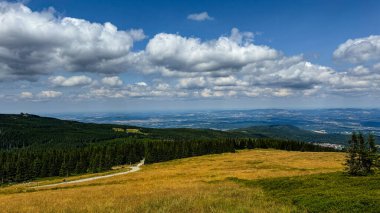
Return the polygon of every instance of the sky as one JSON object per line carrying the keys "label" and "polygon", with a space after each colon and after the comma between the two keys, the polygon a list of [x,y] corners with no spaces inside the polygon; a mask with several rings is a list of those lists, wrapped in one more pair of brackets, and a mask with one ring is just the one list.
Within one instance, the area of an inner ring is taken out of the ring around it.
{"label": "sky", "polygon": [[149,111],[219,109],[294,108],[334,108],[339,107],[380,108],[380,1],[306,1],[155,1],[141,0],[122,1],[54,0],[0,1],[0,112],[9,113],[28,112],[32,113],[75,112]]}

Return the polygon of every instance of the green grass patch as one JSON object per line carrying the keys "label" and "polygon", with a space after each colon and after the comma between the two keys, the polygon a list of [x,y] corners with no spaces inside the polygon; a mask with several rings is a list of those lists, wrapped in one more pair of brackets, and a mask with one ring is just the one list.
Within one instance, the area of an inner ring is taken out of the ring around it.
{"label": "green grass patch", "polygon": [[145,134],[139,130],[141,129],[126,129],[127,134],[128,133],[139,134]]}
{"label": "green grass patch", "polygon": [[234,178],[229,178],[229,180],[236,182],[249,187],[260,187],[264,189],[265,193],[284,202],[297,206],[300,211],[315,212],[380,212],[380,174],[363,177],[351,177],[341,173],[335,173],[312,175],[271,179],[253,180],[245,180]]}

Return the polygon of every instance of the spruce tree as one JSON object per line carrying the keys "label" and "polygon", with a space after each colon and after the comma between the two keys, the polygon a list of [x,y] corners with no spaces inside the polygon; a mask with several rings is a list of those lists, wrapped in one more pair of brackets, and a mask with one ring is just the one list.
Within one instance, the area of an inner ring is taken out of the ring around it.
{"label": "spruce tree", "polygon": [[32,170],[32,178],[34,178],[39,177],[39,176],[41,172],[41,166],[42,168],[41,162],[39,158],[36,158],[34,161],[32,167],[33,165]]}
{"label": "spruce tree", "polygon": [[60,168],[59,172],[59,176],[64,177],[65,177],[69,176],[68,165],[66,161],[66,159],[64,159]]}
{"label": "spruce tree", "polygon": [[358,172],[358,162],[357,158],[358,148],[358,139],[356,133],[357,132],[353,132],[351,138],[352,139],[348,142],[349,144],[347,150],[346,167],[348,174],[353,175],[357,174]]}
{"label": "spruce tree", "polygon": [[376,145],[375,141],[375,137],[373,133],[369,133],[368,137],[369,153],[369,158],[374,166],[378,168],[380,167],[379,156],[377,152],[378,151]]}
{"label": "spruce tree", "polygon": [[358,167],[358,174],[362,175],[366,175],[369,171],[368,170],[368,156],[367,143],[362,133],[360,132],[359,131],[358,138],[358,144],[359,142],[358,151],[358,163],[357,161]]}
{"label": "spruce tree", "polygon": [[378,157],[377,150],[375,144],[375,139],[373,135],[369,134],[366,141],[362,133],[357,134],[353,131],[351,139],[349,142],[349,147],[347,148],[346,167],[348,174],[353,175],[359,175],[364,176],[369,174],[373,172],[372,169],[374,165],[374,162],[376,162]]}

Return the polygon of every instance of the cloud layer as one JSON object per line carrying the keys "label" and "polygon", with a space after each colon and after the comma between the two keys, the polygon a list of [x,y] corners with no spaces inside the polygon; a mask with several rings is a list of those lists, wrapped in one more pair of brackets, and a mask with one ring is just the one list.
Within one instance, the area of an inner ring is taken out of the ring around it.
{"label": "cloud layer", "polygon": [[[242,32],[234,27],[230,33],[211,40],[204,40],[194,37],[186,37],[179,34],[161,33],[151,36],[146,45],[141,51],[133,50],[134,42],[142,40],[145,36],[142,30],[119,30],[111,23],[98,24],[81,19],[57,16],[53,9],[40,12],[33,11],[21,3],[0,2],[0,82],[9,82],[20,80],[35,81],[38,88],[30,91],[17,91],[17,98],[25,100],[64,98],[79,100],[88,99],[121,98],[215,98],[246,97],[270,97],[274,98],[337,95],[345,96],[363,94],[370,95],[377,94],[380,86],[380,36],[375,35],[363,38],[351,39],[338,46],[332,56],[338,61],[351,63],[346,70],[335,70],[330,67],[314,64],[304,59],[302,55],[287,56],[280,51],[265,45],[259,45],[254,42],[254,32]],[[187,18],[198,21],[213,19],[205,12],[198,14],[191,14]],[[119,74],[131,71],[133,77],[120,78]]]}

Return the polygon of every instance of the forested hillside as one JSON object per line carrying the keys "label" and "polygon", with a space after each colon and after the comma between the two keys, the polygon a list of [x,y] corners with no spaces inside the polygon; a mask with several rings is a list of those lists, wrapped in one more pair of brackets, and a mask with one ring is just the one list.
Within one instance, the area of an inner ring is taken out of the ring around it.
{"label": "forested hillside", "polygon": [[233,133],[246,135],[246,137],[253,137],[276,138],[294,140],[299,141],[320,143],[346,144],[350,136],[349,135],[337,134],[317,133],[312,131],[304,130],[294,126],[288,125],[270,125],[266,126],[254,126],[246,128],[242,128],[229,131]]}
{"label": "forested hillside", "polygon": [[[207,129],[155,129],[143,128],[125,125],[83,123],[75,121],[61,120],[58,119],[27,114],[0,114],[0,149],[9,149],[27,147],[32,145],[36,147],[46,146],[47,147],[83,147],[90,144],[116,138],[132,137],[136,138],[173,139],[200,139],[221,138],[244,137],[240,134]],[[138,132],[118,131],[120,130],[133,129],[138,129]]]}
{"label": "forested hillside", "polygon": [[[232,138],[274,138],[308,142],[321,142],[345,144],[348,139],[346,135],[336,134],[321,134],[310,131],[300,129],[294,126],[282,125],[256,126],[227,131],[223,131],[207,129],[172,128],[162,129],[144,128],[125,125],[83,123],[75,121],[61,120],[53,118],[43,117],[27,114],[0,114],[0,149],[7,149],[20,148],[30,146],[65,147],[83,147],[90,144],[116,138],[132,137],[137,138],[186,140],[199,139]],[[114,129],[135,129],[139,132],[116,131]]]}
{"label": "forested hillside", "polygon": [[293,151],[337,151],[331,148],[322,147],[308,143],[274,139],[214,139],[192,140],[171,140],[143,139],[126,138],[122,139],[116,139],[84,147],[74,148],[26,148],[3,151],[0,151],[0,171],[1,183],[26,181],[32,179],[40,177],[63,176],[67,176],[91,172],[98,172],[109,170],[112,166],[125,164],[136,163],[145,157],[145,163],[153,163],[160,162],[187,157],[228,152],[235,152],[236,149],[241,149],[270,148]]}
{"label": "forested hillside", "polygon": [[81,122],[61,120],[53,118],[43,117],[28,114],[10,115],[0,115],[0,149],[7,149],[20,148],[30,146],[39,146],[56,147],[60,146],[65,147],[82,147],[88,144],[109,139],[121,137],[125,137],[127,135],[121,132],[113,131],[112,127],[117,127],[117,125],[80,123]]}
{"label": "forested hillside", "polygon": [[48,118],[25,114],[18,115],[0,115],[0,183],[20,182],[42,177],[61,176],[67,176],[91,172],[99,172],[107,170],[116,165],[135,163],[144,158],[146,163],[154,163],[187,157],[228,152],[234,152],[239,149],[270,148],[297,151],[335,151],[334,149],[322,147],[308,143],[293,140],[273,139],[263,136],[251,136],[237,132],[228,132],[205,129],[152,129],[118,125],[104,124],[92,124]]}

